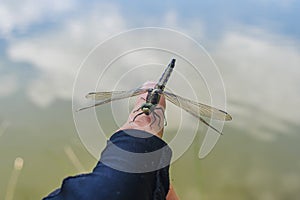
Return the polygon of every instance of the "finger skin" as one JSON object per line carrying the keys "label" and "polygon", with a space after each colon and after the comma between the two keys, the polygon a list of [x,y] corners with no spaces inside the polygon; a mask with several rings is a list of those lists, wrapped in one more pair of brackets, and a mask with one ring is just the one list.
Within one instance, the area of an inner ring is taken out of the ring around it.
{"label": "finger skin", "polygon": [[[147,116],[148,115],[143,114],[137,117],[133,123],[132,120],[139,112],[133,112],[136,110],[144,103],[147,96],[147,93],[138,96],[134,107],[127,121],[119,130],[134,129],[145,131],[162,138],[164,129],[164,113],[159,109],[155,111],[160,117],[162,119],[160,124],[158,124],[158,119],[151,127],[150,125],[153,121],[154,120],[153,113]],[[179,198],[175,192],[175,191],[172,185],[170,185],[170,188],[166,198],[166,200],[179,200]],[[163,112],[165,110],[166,106],[166,101],[164,96],[162,95],[160,99],[159,103],[157,106],[157,108],[162,108]],[[157,83],[151,81],[144,83],[143,88],[154,88],[155,84]]]}
{"label": "finger skin", "polygon": [[170,185],[170,188],[166,198],[166,200],[179,200],[179,198],[176,193],[172,185]]}
{"label": "finger skin", "polygon": [[[162,95],[158,104],[156,108],[163,108],[161,109],[157,109],[155,110],[156,114],[160,117],[160,124],[158,124],[159,120],[157,119],[154,124],[150,126],[150,124],[154,121],[154,117],[155,117],[153,113],[147,116],[148,115],[143,114],[137,117],[134,122],[132,121],[135,116],[141,112],[142,111],[134,112],[144,103],[147,96],[147,92],[143,94],[138,96],[134,107],[128,118],[127,122],[120,128],[120,130],[131,129],[135,129],[145,131],[162,138],[163,134],[164,126],[164,113],[161,111],[163,110],[164,111],[166,106],[166,102],[164,96]],[[143,86],[143,88],[154,88],[154,87],[156,83],[154,82],[146,82]]]}

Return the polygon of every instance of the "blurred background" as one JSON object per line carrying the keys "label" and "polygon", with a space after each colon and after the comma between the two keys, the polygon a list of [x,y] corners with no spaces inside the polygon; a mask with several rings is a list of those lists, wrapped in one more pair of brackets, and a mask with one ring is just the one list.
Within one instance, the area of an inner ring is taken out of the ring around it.
{"label": "blurred background", "polygon": [[201,127],[193,143],[186,153],[171,166],[171,181],[181,199],[232,199],[256,199],[260,200],[293,199],[300,199],[300,161],[299,157],[300,145],[299,125],[300,114],[298,110],[300,106],[300,34],[299,17],[300,2],[293,0],[206,1],[148,1],[84,1],[76,0],[56,1],[44,0],[40,1],[26,0],[21,2],[12,0],[0,2],[0,172],[0,199],[8,200],[15,199],[25,200],[40,199],[59,186],[64,177],[91,171],[97,161],[83,146],[77,134],[72,115],[72,91],[77,71],[82,61],[93,47],[113,35],[132,28],[148,26],[156,26],[175,29],[192,37],[206,48],[218,66],[225,85],[227,98],[227,111],[233,115],[233,122],[225,123],[224,134],[208,157],[201,160],[197,156],[205,128]]}

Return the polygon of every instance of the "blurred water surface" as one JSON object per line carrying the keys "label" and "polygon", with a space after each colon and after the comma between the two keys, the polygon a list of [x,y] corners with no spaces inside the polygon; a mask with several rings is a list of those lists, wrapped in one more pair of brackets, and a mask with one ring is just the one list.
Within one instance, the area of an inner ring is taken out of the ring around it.
{"label": "blurred water surface", "polygon": [[[9,200],[11,188],[10,183],[17,181],[13,196],[15,200],[27,200],[40,199],[59,186],[64,177],[93,170],[97,161],[83,146],[76,131],[72,114],[72,90],[77,71],[82,60],[95,45],[118,33],[133,27],[158,26],[179,30],[195,39],[205,47],[217,65],[226,89],[226,110],[234,117],[231,122],[226,123],[223,130],[224,134],[208,157],[201,160],[197,156],[207,128],[200,123],[196,136],[188,150],[171,165],[171,180],[181,199],[196,200],[253,200],[300,200],[300,134],[300,111],[300,50],[299,1],[264,1],[258,0],[232,1],[108,1],[84,1],[78,0],[56,1],[50,0],[38,1],[27,0],[20,3],[13,1],[1,1],[0,8],[0,180],[0,199]],[[115,63],[115,67],[123,66],[128,76],[121,76],[125,73],[117,68],[100,82],[99,89],[109,89],[117,80],[121,80],[119,89],[130,89],[150,79],[157,80],[162,71],[159,64],[168,63],[174,54],[150,51],[147,56],[135,52]],[[216,83],[214,77],[195,77],[196,73],[184,69],[190,65],[180,61],[176,67],[177,73],[173,73],[168,86],[177,93],[210,104],[211,100],[205,79],[211,82],[210,87],[223,92],[222,84]],[[97,116],[108,138],[126,119],[128,108],[121,114],[117,102],[112,110],[109,105],[97,109]],[[86,92],[95,89],[89,87],[89,75],[99,73],[105,66],[100,65],[101,58],[114,58],[114,53],[121,49],[126,49],[127,41],[105,46],[105,52],[94,57],[95,70],[88,73],[81,87],[86,89],[78,97],[81,101]],[[160,44],[168,40],[185,55],[202,59],[195,65],[210,68],[204,57],[178,40],[167,36],[154,44]],[[167,117],[169,124],[165,132],[164,139],[169,143],[175,136],[179,122],[172,117],[181,115],[180,109],[167,105]],[[177,86],[185,79],[181,74],[188,78],[196,93],[191,93],[187,84],[184,89]],[[126,67],[135,67],[138,63],[160,63],[156,66],[146,65],[135,71],[126,71]],[[23,168],[16,173],[15,159],[19,157],[23,159]],[[184,129],[187,135],[192,131],[186,123]],[[217,98],[213,101],[224,102],[222,98]],[[155,59],[163,54],[166,59]],[[155,33],[148,36],[157,39]],[[194,124],[194,119],[186,117]],[[135,83],[130,83],[135,76]],[[112,121],[117,116],[117,122]]]}
{"label": "blurred water surface", "polygon": [[[205,129],[201,127],[193,143],[186,153],[171,166],[171,180],[182,199],[300,199],[300,161],[298,155],[300,148],[298,144],[300,140],[298,124],[283,120],[278,116],[274,116],[266,112],[258,111],[251,105],[230,102],[228,107],[237,110],[241,107],[248,112],[233,112],[234,119],[247,118],[248,123],[238,124],[238,120],[225,124],[224,134],[211,154],[203,160],[198,160],[198,153]],[[46,110],[38,108],[20,96],[15,99],[1,99],[1,118],[12,122],[0,139],[0,156],[1,160],[0,171],[1,176],[0,187],[0,199],[5,197],[15,158],[21,156],[24,160],[24,166],[19,177],[15,193],[15,199],[39,199],[60,185],[64,177],[81,173],[70,157],[65,152],[65,147],[70,147],[86,171],[91,171],[96,161],[85,149],[80,142],[73,124],[70,102],[58,101]],[[170,140],[175,136],[171,135],[177,130],[167,130],[165,134],[165,140]],[[108,107],[102,107],[98,112],[107,112],[108,120],[110,115]],[[264,117],[269,119],[264,124],[256,118]],[[14,109],[4,106],[9,102],[15,104]],[[282,130],[274,128],[273,125],[286,127]],[[105,124],[108,126],[117,127],[113,124]]]}

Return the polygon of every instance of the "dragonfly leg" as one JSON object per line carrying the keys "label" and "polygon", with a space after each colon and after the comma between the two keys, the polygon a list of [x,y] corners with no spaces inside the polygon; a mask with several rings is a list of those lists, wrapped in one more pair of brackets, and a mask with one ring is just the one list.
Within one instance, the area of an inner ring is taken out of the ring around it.
{"label": "dragonfly leg", "polygon": [[135,113],[142,109],[142,107],[137,108],[139,109],[133,111],[133,113]]}
{"label": "dragonfly leg", "polygon": [[160,129],[160,126],[161,118],[154,110],[153,112],[154,120],[153,121],[150,125],[150,127],[154,124],[157,118],[156,118],[157,116],[159,120],[158,125]]}
{"label": "dragonfly leg", "polygon": [[141,99],[146,101],[147,100],[143,97],[140,97]]}
{"label": "dragonfly leg", "polygon": [[142,112],[138,114],[137,114],[130,123],[134,122],[137,117],[145,113]]}
{"label": "dragonfly leg", "polygon": [[154,109],[158,110],[161,110],[164,118],[164,126],[167,126],[167,122],[164,111],[161,107],[157,108]]}

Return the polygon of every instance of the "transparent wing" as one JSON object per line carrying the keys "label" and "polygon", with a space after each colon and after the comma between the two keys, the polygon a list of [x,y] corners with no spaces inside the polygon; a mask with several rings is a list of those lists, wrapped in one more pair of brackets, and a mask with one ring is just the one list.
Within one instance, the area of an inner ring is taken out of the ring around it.
{"label": "transparent wing", "polygon": [[207,105],[193,101],[189,99],[184,98],[180,96],[165,91],[164,93],[167,99],[171,102],[187,111],[193,112],[195,115],[199,115],[210,118],[220,120],[228,121],[232,119],[232,118],[228,113],[224,111]]}
{"label": "transparent wing", "polygon": [[229,121],[233,118],[226,112],[210,106],[187,99],[171,93],[164,91],[164,94],[167,99],[168,100],[177,106],[183,109],[195,117],[196,117],[205,124],[210,127],[214,130],[221,134],[223,134],[215,128],[213,127],[200,116],[208,117],[213,119]]}
{"label": "transparent wing", "polygon": [[96,104],[79,109],[78,111],[84,110],[89,108],[101,105],[108,103],[112,101],[119,100],[135,96],[142,94],[148,91],[148,88],[137,88],[139,89],[135,89],[127,91],[119,91],[101,92],[91,92],[86,95],[86,98],[97,100],[100,100],[100,102],[96,103]]}
{"label": "transparent wing", "polygon": [[113,101],[114,98],[127,98],[131,96],[131,95],[134,96],[135,92],[135,91],[130,90],[132,91],[118,91],[102,92],[92,92],[88,93],[85,97],[89,99],[98,100],[104,101],[110,99]]}

